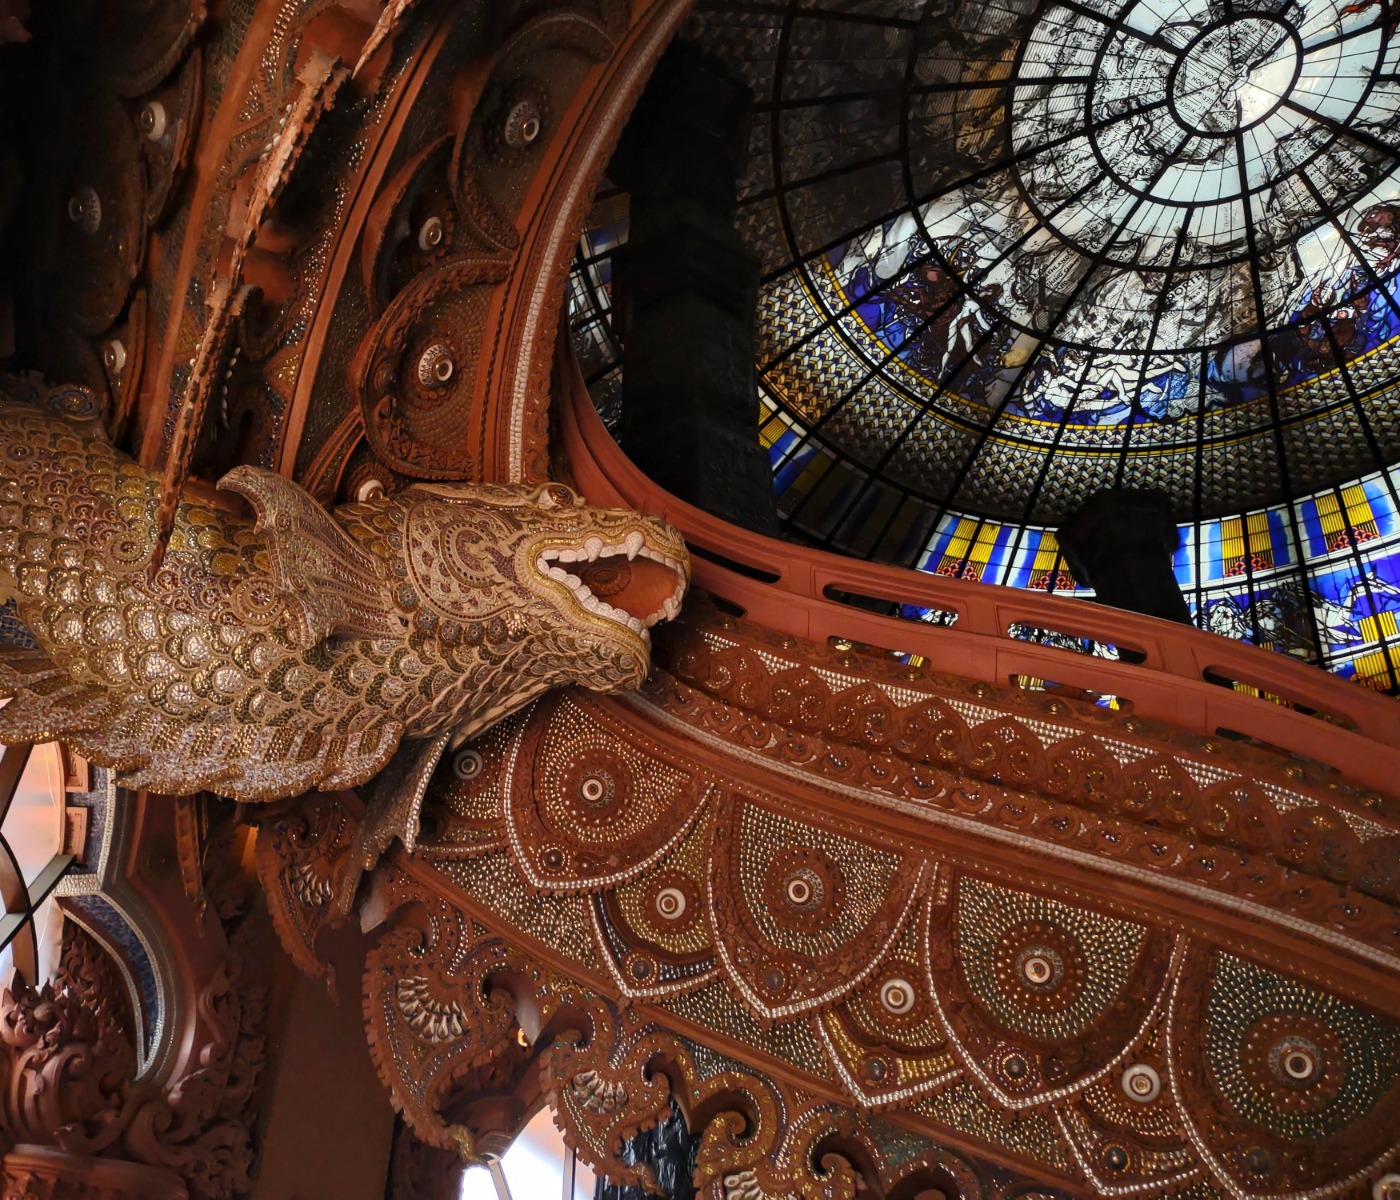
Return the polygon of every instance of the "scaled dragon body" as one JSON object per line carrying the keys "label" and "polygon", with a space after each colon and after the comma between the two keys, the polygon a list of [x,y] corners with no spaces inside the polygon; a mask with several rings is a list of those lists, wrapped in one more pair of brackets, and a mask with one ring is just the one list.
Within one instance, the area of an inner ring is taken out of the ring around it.
{"label": "scaled dragon body", "polygon": [[474,734],[552,686],[571,683],[606,691],[636,687],[649,670],[649,625],[676,612],[689,572],[683,542],[669,526],[633,513],[585,506],[564,486],[423,485],[327,512],[296,484],[257,467],[236,467],[219,485],[249,501],[251,514],[182,500],[167,554],[150,578],[160,478],[107,445],[95,422],[68,419],[52,396],[42,404],[0,401],[0,599],[11,599],[42,650],[9,654],[0,665],[0,743],[64,740],[87,758],[125,772],[129,785],[175,795],[207,790],[245,801],[362,784],[382,769],[404,739],[419,739],[417,757],[430,768],[443,748]]}

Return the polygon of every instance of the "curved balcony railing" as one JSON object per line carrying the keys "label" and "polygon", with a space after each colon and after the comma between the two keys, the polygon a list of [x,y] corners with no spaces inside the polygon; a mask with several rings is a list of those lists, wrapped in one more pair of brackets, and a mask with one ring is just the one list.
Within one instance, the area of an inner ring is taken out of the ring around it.
{"label": "curved balcony railing", "polygon": [[[938,671],[1003,685],[1021,679],[1053,680],[1060,686],[1113,696],[1134,713],[1212,736],[1242,737],[1324,764],[1355,785],[1390,792],[1400,783],[1400,705],[1390,699],[1278,654],[1187,627],[1080,600],[941,577],[810,549],[744,530],[680,500],[653,483],[623,454],[595,412],[567,338],[560,339],[556,373],[560,437],[578,489],[594,504],[629,507],[666,519],[681,531],[691,549],[694,583],[756,623],[797,638],[824,643],[844,641],[920,656]],[[1019,626],[1118,647],[1120,659],[1091,656],[1013,636]],[[906,620],[852,605],[850,597],[933,609],[957,616],[949,626]]]}

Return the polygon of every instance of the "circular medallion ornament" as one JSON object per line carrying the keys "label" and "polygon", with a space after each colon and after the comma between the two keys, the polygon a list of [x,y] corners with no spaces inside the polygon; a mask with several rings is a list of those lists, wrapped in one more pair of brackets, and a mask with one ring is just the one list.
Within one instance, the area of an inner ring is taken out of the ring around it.
{"label": "circular medallion ornament", "polygon": [[878,1085],[887,1085],[894,1082],[895,1069],[886,1058],[879,1056],[872,1056],[865,1059],[861,1067],[861,1075],[867,1083]]}
{"label": "circular medallion ornament", "polygon": [[1036,947],[1025,950],[1020,958],[1021,971],[1028,983],[1034,987],[1050,987],[1063,973],[1063,968],[1056,955],[1048,949]]}
{"label": "circular medallion ornament", "polygon": [[538,137],[542,128],[542,115],[538,107],[533,101],[526,99],[516,102],[508,111],[502,124],[502,139],[506,145],[514,149],[524,148],[534,142]]}
{"label": "circular medallion ornament", "polygon": [[1123,1092],[1133,1101],[1145,1104],[1154,1101],[1161,1093],[1162,1086],[1160,1076],[1154,1068],[1146,1064],[1135,1064],[1125,1069],[1121,1083]]}
{"label": "circular medallion ornament", "polygon": [[601,826],[611,824],[624,818],[632,802],[634,786],[631,770],[620,756],[603,750],[590,748],[570,756],[559,777],[559,796],[570,818],[594,832]]}
{"label": "circular medallion ornament", "polygon": [[1307,1083],[1318,1074],[1322,1066],[1319,1052],[1315,1044],[1304,1038],[1285,1038],[1273,1047],[1270,1054],[1271,1064],[1279,1077],[1297,1083]]}
{"label": "circular medallion ornament", "polygon": [[458,779],[465,781],[473,780],[481,774],[484,766],[484,761],[479,751],[471,748],[464,748],[456,753],[453,759],[453,772]]}
{"label": "circular medallion ornament", "polygon": [[1124,1147],[1117,1145],[1111,1145],[1103,1151],[1103,1163],[1111,1172],[1118,1173],[1124,1171],[1130,1164],[1131,1158],[1128,1152]]}
{"label": "circular medallion ornament", "polygon": [[879,995],[882,1004],[889,1014],[902,1017],[912,1011],[915,1005],[917,996],[912,984],[903,977],[896,976],[885,981],[881,986]]}
{"label": "circular medallion ornament", "polygon": [[1035,1057],[1018,1046],[1003,1044],[995,1048],[987,1060],[993,1077],[1007,1093],[1022,1095],[1032,1092],[1043,1084],[1042,1072]]}
{"label": "circular medallion ornament", "polygon": [[456,364],[449,346],[442,343],[432,343],[420,355],[416,370],[416,374],[419,385],[425,390],[435,391],[444,387],[452,378],[456,371]]}
{"label": "circular medallion ornament", "polygon": [[230,591],[229,605],[242,623],[257,626],[272,624],[283,612],[283,599],[281,594],[266,581],[250,577],[237,582]]}
{"label": "circular medallion ornament", "polygon": [[110,376],[114,379],[119,379],[125,367],[127,359],[127,353],[123,342],[116,337],[107,341],[103,348],[103,364]]}
{"label": "circular medallion ornament", "polygon": [[158,100],[152,100],[143,107],[137,118],[137,126],[144,139],[154,143],[159,142],[165,135],[168,125],[168,115],[164,105]]}
{"label": "circular medallion ornament", "polygon": [[1257,1021],[1246,1033],[1240,1058],[1245,1076],[1261,1100],[1284,1111],[1302,1114],[1323,1109],[1335,1099],[1341,1087],[1344,1056],[1335,1032],[1314,1016],[1301,1013],[1276,1013]]}
{"label": "circular medallion ornament", "polygon": [[682,918],[688,906],[688,901],[685,895],[681,890],[674,887],[668,887],[661,890],[656,897],[655,906],[655,913],[664,920],[673,921]]}
{"label": "circular medallion ornament", "polygon": [[649,955],[633,952],[626,955],[622,963],[622,975],[629,985],[640,987],[648,986],[654,982],[658,973],[657,963]]}
{"label": "circular medallion ornament", "polygon": [[607,803],[610,799],[614,790],[613,782],[610,776],[605,773],[600,772],[585,776],[579,786],[579,794],[585,803],[594,807]]}
{"label": "circular medallion ornament", "polygon": [[1400,1174],[1391,1173],[1381,1176],[1372,1186],[1372,1200],[1400,1200]]}
{"label": "circular medallion ornament", "polygon": [[863,991],[870,1020],[909,1036],[930,1017],[930,1006],[926,995],[915,982],[921,978],[920,966],[914,962],[901,959],[888,960]]}
{"label": "circular medallion ornament", "polygon": [[417,242],[420,249],[426,252],[430,252],[434,250],[443,242],[445,234],[445,228],[443,220],[439,216],[433,215],[424,220],[418,231]]}
{"label": "circular medallion ornament", "polygon": [[522,154],[537,144],[545,132],[549,111],[549,94],[540,81],[530,78],[521,78],[511,85],[497,102],[494,118],[488,130],[488,150],[498,161]]}
{"label": "circular medallion ornament", "polygon": [[657,928],[671,934],[685,933],[695,926],[701,915],[698,887],[689,877],[678,872],[665,872],[650,881],[643,896],[643,911]]}
{"label": "circular medallion ornament", "polygon": [[803,932],[814,932],[828,925],[841,908],[845,894],[844,880],[839,867],[831,857],[816,847],[786,847],[774,856],[765,874],[764,898],[774,920],[787,928]]}
{"label": "circular medallion ornament", "polygon": [[1018,1006],[1049,1013],[1062,1012],[1075,1002],[1082,991],[1088,967],[1081,945],[1071,933],[1045,921],[1026,921],[1007,929],[997,942],[994,953],[994,974],[1006,999]]}

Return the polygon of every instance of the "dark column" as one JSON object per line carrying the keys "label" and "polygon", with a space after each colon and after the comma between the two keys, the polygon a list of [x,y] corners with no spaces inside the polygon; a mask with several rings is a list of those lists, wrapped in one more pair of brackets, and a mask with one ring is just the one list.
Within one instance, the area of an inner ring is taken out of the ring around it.
{"label": "dark column", "polygon": [[675,43],[663,57],[623,135],[609,172],[630,194],[629,240],[614,256],[615,327],[624,348],[620,440],[627,453],[647,475],[679,497],[719,517],[768,534],[777,530],[769,457],[758,442],[753,330],[759,265],[734,228],[736,174],[752,95],[718,60],[688,43]]}
{"label": "dark column", "polygon": [[1163,492],[1113,487],[1096,493],[1068,518],[1059,530],[1058,539],[1072,573],[1082,582],[1094,588],[1101,603],[1146,615],[1190,624],[1189,610],[1175,579],[1171,561],[1179,543],[1179,531],[1173,519],[1169,499]]}

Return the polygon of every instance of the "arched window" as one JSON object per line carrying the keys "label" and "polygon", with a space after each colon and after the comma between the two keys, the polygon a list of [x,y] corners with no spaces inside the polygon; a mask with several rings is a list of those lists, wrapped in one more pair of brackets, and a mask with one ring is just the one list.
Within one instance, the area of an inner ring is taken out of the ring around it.
{"label": "arched window", "polygon": [[0,755],[0,894],[5,906],[0,921],[0,986],[10,986],[16,973],[36,987],[48,976],[56,957],[62,918],[50,895],[75,858],[64,849],[69,841],[65,800],[72,762],[55,743],[7,746]]}

